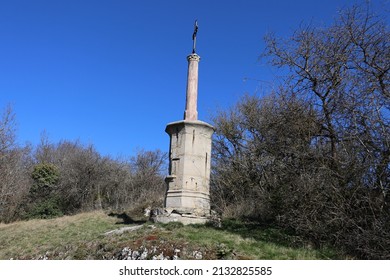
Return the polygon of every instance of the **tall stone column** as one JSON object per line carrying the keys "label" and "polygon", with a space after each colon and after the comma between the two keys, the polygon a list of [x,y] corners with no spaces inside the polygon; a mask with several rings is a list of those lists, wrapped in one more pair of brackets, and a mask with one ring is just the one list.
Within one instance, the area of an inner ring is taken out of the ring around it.
{"label": "tall stone column", "polygon": [[197,54],[193,53],[187,57],[188,63],[188,68],[186,98],[186,105],[184,115],[184,120],[173,122],[168,124],[165,131],[170,137],[169,160],[169,173],[166,178],[167,188],[165,199],[163,212],[157,214],[152,217],[154,221],[166,223],[167,222],[177,221],[185,224],[202,223],[207,222],[210,217],[210,191],[209,186],[211,162],[211,152],[212,136],[214,129],[211,125],[202,121],[198,120],[197,104],[198,88],[198,65],[200,58]]}
{"label": "tall stone column", "polygon": [[184,114],[184,120],[173,122],[168,124],[165,131],[170,136],[169,161],[169,173],[166,178],[167,188],[163,210],[153,213],[152,220],[165,223],[175,221],[186,224],[207,222],[210,217],[210,191],[209,186],[210,176],[212,135],[215,129],[209,124],[198,120],[197,102],[198,92],[198,65],[201,57],[195,53],[195,44],[197,28],[197,22],[195,22],[195,27],[193,37],[193,53],[187,56],[188,68],[185,111]]}
{"label": "tall stone column", "polygon": [[184,120],[188,120],[193,121],[198,119],[197,105],[198,85],[198,64],[200,60],[200,56],[194,53],[187,56],[188,64],[187,84],[186,97],[186,103],[184,115]]}

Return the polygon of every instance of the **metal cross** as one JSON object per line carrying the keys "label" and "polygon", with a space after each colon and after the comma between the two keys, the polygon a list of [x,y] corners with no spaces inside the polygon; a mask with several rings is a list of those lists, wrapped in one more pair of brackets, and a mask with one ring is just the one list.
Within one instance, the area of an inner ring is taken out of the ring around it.
{"label": "metal cross", "polygon": [[195,20],[194,29],[193,36],[192,34],[193,45],[193,49],[192,53],[195,53],[196,51],[196,37],[198,29],[198,25],[197,20]]}

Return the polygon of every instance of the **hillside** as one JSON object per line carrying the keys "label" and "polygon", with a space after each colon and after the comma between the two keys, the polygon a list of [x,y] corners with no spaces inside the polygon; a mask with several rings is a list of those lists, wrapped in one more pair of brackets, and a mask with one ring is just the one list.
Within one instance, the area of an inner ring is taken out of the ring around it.
{"label": "hillside", "polygon": [[[175,223],[164,225],[140,221],[134,221],[124,213],[119,215],[108,214],[101,212],[90,212],[72,216],[68,216],[47,220],[34,220],[18,222],[10,224],[0,224],[0,259],[145,259],[271,259],[330,259],[341,258],[333,251],[328,249],[316,250],[296,237],[284,234],[276,229],[261,229],[257,226],[229,221],[223,222],[222,228],[216,228],[209,226],[185,226]],[[125,230],[114,232],[121,228]]]}

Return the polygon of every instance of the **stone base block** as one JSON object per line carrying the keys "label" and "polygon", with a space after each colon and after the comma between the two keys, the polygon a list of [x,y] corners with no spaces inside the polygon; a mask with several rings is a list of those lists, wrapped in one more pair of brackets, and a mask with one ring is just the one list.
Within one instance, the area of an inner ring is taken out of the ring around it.
{"label": "stone base block", "polygon": [[196,216],[205,216],[209,215],[210,211],[210,204],[209,195],[201,192],[196,191],[184,190],[169,190],[167,193],[165,203],[165,210],[170,213],[174,212],[182,214],[190,214]]}
{"label": "stone base block", "polygon": [[164,209],[163,210],[159,209],[157,210],[153,210],[152,212],[151,219],[153,222],[166,223],[175,222],[179,222],[185,225],[192,224],[204,224],[208,222],[209,222],[209,217],[204,216],[200,216],[188,214],[184,214],[173,212],[170,213]]}

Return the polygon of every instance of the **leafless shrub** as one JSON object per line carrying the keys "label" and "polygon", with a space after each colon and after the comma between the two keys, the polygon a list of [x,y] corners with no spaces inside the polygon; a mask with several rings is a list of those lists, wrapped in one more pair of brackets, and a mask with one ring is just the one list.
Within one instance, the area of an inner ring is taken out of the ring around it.
{"label": "leafless shrub", "polygon": [[63,141],[55,145],[43,141],[43,142],[37,149],[36,157],[38,161],[49,161],[54,164],[59,168],[60,177],[59,186],[59,194],[62,199],[66,213],[70,213],[95,209],[111,209],[117,211],[123,210],[136,204],[150,202],[156,200],[156,196],[163,197],[164,191],[164,182],[160,167],[165,163],[165,155],[159,151],[139,151],[137,155],[127,160],[113,159],[109,157],[102,157],[95,149],[92,145],[85,146],[78,142]]}
{"label": "leafless shrub", "polygon": [[324,243],[330,243],[360,258],[388,259],[390,244],[390,208],[389,203],[390,175],[390,105],[389,101],[390,33],[384,20],[373,15],[365,7],[353,7],[342,12],[338,20],[330,27],[321,29],[310,26],[301,27],[287,40],[281,40],[272,35],[266,37],[267,48],[263,58],[270,58],[271,65],[287,68],[290,74],[277,92],[265,98],[246,97],[235,107],[228,111],[220,112],[214,120],[217,131],[214,143],[214,167],[212,182],[214,207],[222,212],[243,217],[255,218],[285,227],[311,239],[320,246]]}
{"label": "leafless shrub", "polygon": [[[61,141],[57,143],[51,143],[45,133],[42,135],[41,142],[33,149],[29,147],[19,147],[15,140],[15,117],[11,109],[7,107],[0,121],[0,222],[9,222],[19,219],[34,217],[53,217],[58,214],[71,214],[98,209],[105,209],[115,211],[123,211],[130,208],[139,207],[158,206],[162,205],[165,189],[165,185],[162,170],[166,160],[166,154],[159,151],[138,151],[136,155],[128,159],[116,159],[106,156],[101,156],[92,145],[85,145],[77,141]],[[51,182],[48,186],[45,182]]]}
{"label": "leafless shrub", "polygon": [[28,163],[29,147],[18,147],[15,140],[15,131],[16,129],[15,116],[10,105],[5,109],[0,122],[0,222],[8,222],[14,219],[17,215],[19,206],[21,201],[28,192],[28,186],[30,181],[28,173],[29,168]]}

